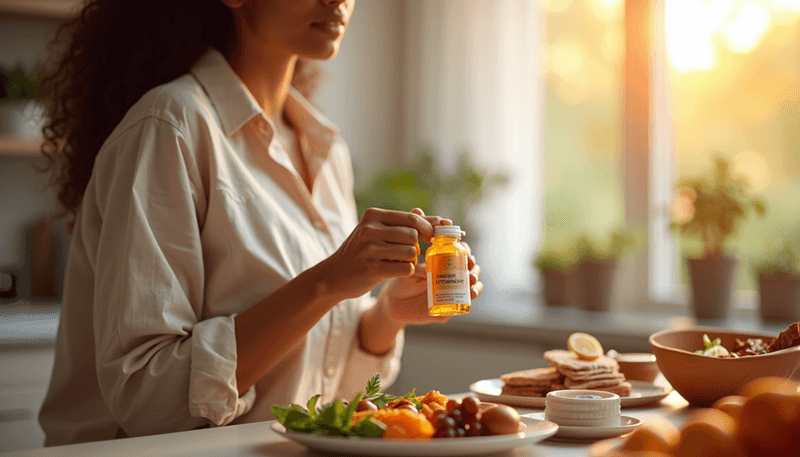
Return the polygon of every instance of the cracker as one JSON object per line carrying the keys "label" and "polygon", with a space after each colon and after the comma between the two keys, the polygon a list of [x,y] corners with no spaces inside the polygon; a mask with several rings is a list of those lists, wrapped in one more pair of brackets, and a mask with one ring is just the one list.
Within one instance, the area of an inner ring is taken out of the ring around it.
{"label": "cracker", "polygon": [[557,370],[565,376],[574,380],[592,379],[596,377],[606,376],[618,373],[618,370],[614,368],[604,368],[585,370],[572,370],[566,367],[558,367]]}
{"label": "cracker", "polygon": [[627,397],[631,395],[632,385],[628,382],[623,382],[615,386],[599,387],[590,390],[596,390],[608,392],[617,394],[621,397]]}
{"label": "cracker", "polygon": [[564,376],[553,367],[544,367],[514,372],[502,375],[501,378],[505,385],[525,387],[526,386],[548,386],[555,382],[559,382]]}
{"label": "cracker", "polygon": [[599,387],[615,386],[623,382],[624,382],[625,377],[621,375],[618,377],[587,381],[574,381],[570,378],[566,378],[564,384],[568,389],[586,389],[590,390]]}
{"label": "cracker", "polygon": [[580,360],[572,351],[560,350],[549,350],[544,353],[544,358],[547,363],[555,367],[563,367],[575,371],[605,369],[609,370],[614,369],[618,369],[618,364],[614,359],[604,355],[593,361]]}

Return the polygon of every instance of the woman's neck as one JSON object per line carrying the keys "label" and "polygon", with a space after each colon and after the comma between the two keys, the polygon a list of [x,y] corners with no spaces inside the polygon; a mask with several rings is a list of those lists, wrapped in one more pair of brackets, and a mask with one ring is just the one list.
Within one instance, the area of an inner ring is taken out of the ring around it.
{"label": "woman's neck", "polygon": [[238,46],[229,56],[229,63],[262,108],[267,117],[274,118],[282,113],[295,68],[297,56],[286,52],[265,46],[263,42],[254,36],[248,36],[246,30],[239,40]]}

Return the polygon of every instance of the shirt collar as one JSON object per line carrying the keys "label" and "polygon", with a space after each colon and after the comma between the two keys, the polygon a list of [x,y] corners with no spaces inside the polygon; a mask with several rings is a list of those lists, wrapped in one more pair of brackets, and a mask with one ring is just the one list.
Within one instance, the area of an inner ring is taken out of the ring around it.
{"label": "shirt collar", "polygon": [[225,134],[229,136],[237,131],[250,120],[257,115],[262,114],[262,110],[252,95],[230,66],[224,56],[217,49],[209,48],[191,68],[191,72],[199,82],[208,95],[220,119]]}
{"label": "shirt collar", "polygon": [[[221,53],[213,48],[209,48],[191,68],[191,72],[199,82],[208,95],[220,119],[225,134],[230,136],[255,117],[263,114],[261,107]],[[311,144],[310,153],[319,156],[325,157],[338,134],[338,129],[293,87],[290,86],[285,108],[287,116]]]}

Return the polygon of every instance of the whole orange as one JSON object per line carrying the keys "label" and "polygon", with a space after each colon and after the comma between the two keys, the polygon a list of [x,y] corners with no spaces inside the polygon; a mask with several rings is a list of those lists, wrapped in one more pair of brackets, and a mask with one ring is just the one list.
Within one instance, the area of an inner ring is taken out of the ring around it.
{"label": "whole orange", "polygon": [[743,447],[747,450],[749,455],[791,455],[785,453],[797,451],[800,447],[800,395],[794,394],[788,395],[772,392],[764,392],[747,399],[742,407],[740,425],[740,437]]}
{"label": "whole orange", "polygon": [[681,430],[680,441],[675,455],[682,457],[708,457],[712,456],[743,457],[742,448],[737,444],[737,424],[731,416],[717,409],[711,408],[703,408],[695,413],[684,426]]}
{"label": "whole orange", "polygon": [[736,423],[740,423],[742,408],[747,398],[739,395],[732,395],[718,399],[712,406],[712,408],[718,409],[730,415]]}

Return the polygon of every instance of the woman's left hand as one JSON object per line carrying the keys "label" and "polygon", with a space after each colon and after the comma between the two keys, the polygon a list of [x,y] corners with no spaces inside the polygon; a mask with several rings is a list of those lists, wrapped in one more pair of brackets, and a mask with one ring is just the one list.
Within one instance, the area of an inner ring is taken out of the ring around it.
{"label": "woman's left hand", "polygon": [[[378,303],[383,306],[387,306],[388,315],[403,325],[414,324],[423,324],[448,321],[449,317],[440,317],[428,315],[426,265],[422,263],[416,265],[414,275],[407,277],[389,279],[379,293]],[[468,266],[470,273],[470,287],[471,297],[473,301],[481,295],[484,287],[480,280],[481,272],[481,267],[477,264],[468,244],[462,241],[461,244],[468,250]]]}

